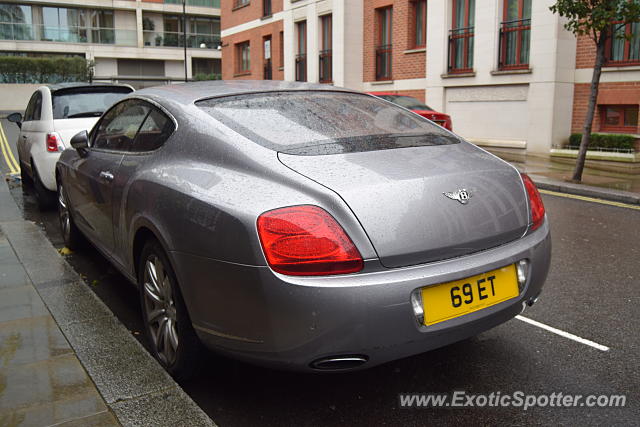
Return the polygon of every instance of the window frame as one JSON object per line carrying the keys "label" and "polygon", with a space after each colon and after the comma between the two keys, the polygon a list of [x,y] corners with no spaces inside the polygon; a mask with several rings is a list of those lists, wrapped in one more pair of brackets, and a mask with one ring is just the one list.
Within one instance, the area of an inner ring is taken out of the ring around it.
{"label": "window frame", "polygon": [[[426,29],[427,25],[427,0],[411,0],[413,14],[412,15],[412,24],[413,31],[410,33],[414,36],[410,42],[410,44],[414,49],[426,48],[426,39],[427,33]],[[423,18],[422,26],[421,30],[418,25],[420,16]],[[418,38],[419,33],[421,36],[423,42],[419,43]],[[420,7],[424,8],[422,13],[420,13]]]}
{"label": "window frame", "polygon": [[393,6],[387,6],[375,9],[377,28],[375,52],[374,56],[375,60],[375,80],[380,81],[393,80]]}
{"label": "window frame", "polygon": [[[518,4],[518,15],[516,20],[509,20],[508,13],[509,0],[503,0],[503,19],[500,25],[499,36],[499,59],[498,70],[516,70],[529,69],[530,65],[531,29],[531,17],[524,18],[525,4],[525,0],[517,0]],[[516,38],[515,63],[511,64],[506,64],[508,48],[507,37],[509,33],[516,33]],[[528,52],[526,62],[522,62],[522,52],[525,44],[523,35],[525,31],[529,31],[527,51]],[[519,22],[518,26],[510,26],[515,22]],[[529,0],[531,10],[533,0]]]}
{"label": "window frame", "polygon": [[637,59],[631,59],[631,37],[634,33],[633,30],[635,26],[637,33],[637,38],[640,39],[640,22],[625,24],[624,26],[624,30],[626,38],[622,39],[623,43],[623,59],[617,60],[612,59],[613,51],[613,43],[617,40],[616,35],[615,26],[623,24],[623,21],[614,21],[609,28],[611,33],[609,38],[607,41],[605,49],[605,61],[604,66],[611,67],[623,66],[621,67],[640,65],[640,54]]}
{"label": "window frame", "polygon": [[[244,75],[251,74],[251,56],[250,41],[249,40],[241,42],[235,44],[236,62],[236,68],[235,75]],[[246,46],[248,58],[245,65],[244,49]],[[246,64],[247,68],[243,68]]]}
{"label": "window frame", "polygon": [[[456,22],[459,16],[457,0],[452,0],[451,27],[449,38],[449,51],[448,72],[452,74],[461,73],[469,73],[473,72],[474,66],[475,34],[475,9],[478,3],[474,0],[464,0],[464,13],[462,21],[462,27],[459,27]],[[462,67],[456,67],[455,62],[457,54],[456,39],[462,39],[463,49]],[[471,25],[471,18],[473,15],[473,25]],[[473,1],[473,8],[469,4]]]}
{"label": "window frame", "polygon": [[[628,126],[624,124],[627,112],[627,110],[635,109],[637,117],[639,113],[639,106],[632,104],[606,104],[604,105],[599,105],[600,115],[600,123],[599,130],[604,132],[619,133],[630,133],[634,134],[638,133],[638,121],[635,126]],[[620,114],[620,119],[617,125],[610,125],[606,123],[607,109],[615,109],[622,110],[622,114]]]}
{"label": "window frame", "polygon": [[295,68],[295,81],[302,82],[306,82],[308,78],[307,67],[307,62],[308,36],[307,31],[308,29],[306,20],[303,20],[295,22],[296,45]]}
{"label": "window frame", "polygon": [[333,37],[332,31],[333,29],[333,18],[331,13],[320,16],[320,27],[321,31],[320,38],[319,67],[319,83],[330,83],[333,81],[332,64],[333,66],[332,59]]}

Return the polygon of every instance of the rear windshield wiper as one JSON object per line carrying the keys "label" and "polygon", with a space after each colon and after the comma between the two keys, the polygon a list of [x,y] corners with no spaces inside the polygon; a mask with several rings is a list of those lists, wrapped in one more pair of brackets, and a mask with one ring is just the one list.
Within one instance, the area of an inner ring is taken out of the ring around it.
{"label": "rear windshield wiper", "polygon": [[103,111],[93,111],[91,112],[82,112],[69,115],[65,118],[71,118],[90,117],[100,117],[103,113]]}

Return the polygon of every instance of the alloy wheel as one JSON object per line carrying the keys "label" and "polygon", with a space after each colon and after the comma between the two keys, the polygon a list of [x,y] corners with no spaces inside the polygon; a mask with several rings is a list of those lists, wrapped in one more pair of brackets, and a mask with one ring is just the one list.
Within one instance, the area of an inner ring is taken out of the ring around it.
{"label": "alloy wheel", "polygon": [[67,205],[63,186],[60,184],[58,187],[58,198],[59,218],[64,240],[66,242],[69,240],[71,228],[70,217],[69,210]]}
{"label": "alloy wheel", "polygon": [[179,342],[177,327],[177,314],[173,294],[171,280],[160,258],[152,254],[147,259],[145,263],[143,287],[144,307],[147,325],[154,347],[161,362],[167,366],[173,365],[176,361]]}

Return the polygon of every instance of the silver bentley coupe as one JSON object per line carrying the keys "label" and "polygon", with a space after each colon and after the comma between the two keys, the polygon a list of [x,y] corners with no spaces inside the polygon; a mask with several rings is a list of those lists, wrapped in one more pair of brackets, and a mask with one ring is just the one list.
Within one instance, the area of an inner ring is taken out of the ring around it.
{"label": "silver bentley coupe", "polygon": [[129,95],[106,111],[90,132],[84,131],[74,136],[56,165],[59,215],[66,245],[73,249],[86,238],[138,288],[144,322],[153,354],[172,375],[185,378],[195,370],[205,347],[219,353],[271,367],[304,371],[331,371],[363,369],[456,342],[508,321],[536,301],[548,273],[551,247],[549,229],[542,200],[532,180],[507,163],[415,113],[374,96],[330,86],[286,82],[222,81],[147,88]]}

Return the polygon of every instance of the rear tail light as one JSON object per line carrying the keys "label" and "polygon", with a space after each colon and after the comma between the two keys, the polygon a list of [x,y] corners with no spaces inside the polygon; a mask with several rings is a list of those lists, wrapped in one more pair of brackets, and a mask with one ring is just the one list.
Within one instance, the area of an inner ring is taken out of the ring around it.
{"label": "rear tail light", "polygon": [[534,183],[531,179],[527,174],[522,173],[521,175],[527,192],[528,193],[532,222],[530,229],[532,231],[538,228],[542,223],[544,219],[545,214],[545,210],[542,199],[538,190]]}
{"label": "rear tail light", "polygon": [[352,273],[360,271],[363,267],[363,258],[349,237],[335,219],[324,210],[316,206],[308,205],[302,205],[278,209],[266,212],[259,216],[257,223],[257,228],[261,244],[267,261],[273,270],[283,274],[299,276],[314,275],[328,275]]}
{"label": "rear tail light", "polygon": [[64,146],[60,137],[57,133],[53,132],[52,133],[48,133],[46,137],[46,147],[48,152],[56,152],[64,150]]}

